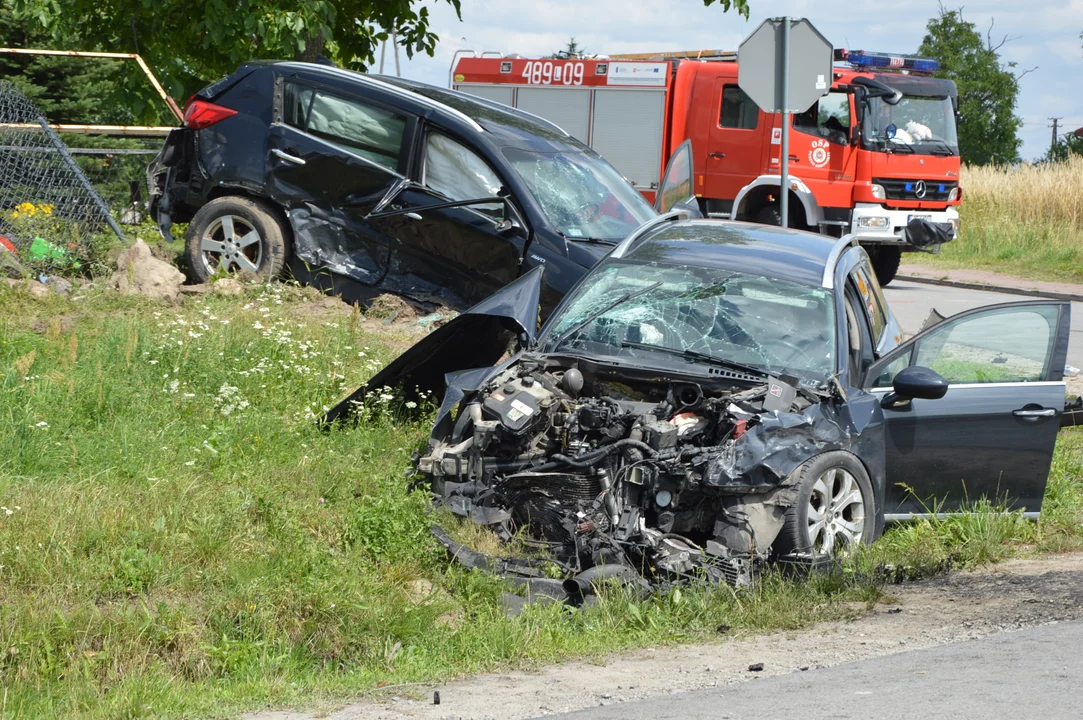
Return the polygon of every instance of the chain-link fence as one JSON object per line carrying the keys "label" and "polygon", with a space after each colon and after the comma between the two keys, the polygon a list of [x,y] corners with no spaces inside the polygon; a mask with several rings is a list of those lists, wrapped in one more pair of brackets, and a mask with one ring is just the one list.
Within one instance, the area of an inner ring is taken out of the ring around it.
{"label": "chain-link fence", "polygon": [[[111,235],[123,236],[104,199],[64,142],[51,128],[36,107],[11,83],[0,81],[0,244],[16,252],[21,263],[36,270],[55,272],[78,270],[94,257],[96,247]],[[106,168],[118,156],[103,154]]]}

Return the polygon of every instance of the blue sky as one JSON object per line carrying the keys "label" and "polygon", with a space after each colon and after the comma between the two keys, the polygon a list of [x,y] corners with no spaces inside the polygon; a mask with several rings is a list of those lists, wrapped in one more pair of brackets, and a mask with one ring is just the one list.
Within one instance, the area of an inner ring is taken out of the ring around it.
{"label": "blue sky", "polygon": [[[906,3],[891,3],[884,0],[749,0],[752,14],[748,22],[734,12],[724,13],[716,6],[706,8],[697,0],[462,0],[462,23],[446,3],[424,0],[433,15],[433,27],[442,38],[435,57],[401,58],[402,75],[446,87],[451,57],[457,49],[490,50],[536,57],[564,47],[570,35],[588,52],[605,54],[680,49],[732,49],[767,16],[807,17],[836,47],[893,52],[915,52],[923,37],[927,20],[938,13],[937,0],[912,0]],[[1022,78],[1017,114],[1022,118],[1023,157],[1030,160],[1044,153],[1050,141],[1049,117],[1061,116],[1066,129],[1083,128],[1083,40],[1083,0],[966,0],[963,16],[985,32],[993,20],[992,34],[997,43],[1007,33],[1012,39],[1001,49],[1002,60],[1018,62],[1018,70],[1037,68]],[[393,72],[394,65],[389,51],[384,72]]]}

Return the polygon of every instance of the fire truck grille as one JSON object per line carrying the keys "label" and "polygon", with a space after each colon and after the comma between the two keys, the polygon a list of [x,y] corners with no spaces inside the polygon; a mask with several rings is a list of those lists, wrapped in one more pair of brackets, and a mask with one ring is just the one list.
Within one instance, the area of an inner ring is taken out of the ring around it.
{"label": "fire truck grille", "polygon": [[932,180],[913,180],[890,178],[873,178],[872,182],[884,188],[887,199],[904,200],[946,201],[952,189],[958,186],[958,182],[939,182]]}

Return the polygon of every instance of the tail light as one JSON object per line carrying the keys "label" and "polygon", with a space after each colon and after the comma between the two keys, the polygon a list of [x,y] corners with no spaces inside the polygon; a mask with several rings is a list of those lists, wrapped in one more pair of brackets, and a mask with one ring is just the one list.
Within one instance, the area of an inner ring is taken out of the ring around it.
{"label": "tail light", "polygon": [[238,111],[203,100],[196,99],[189,102],[184,112],[183,126],[189,129],[196,130],[203,129],[234,115]]}

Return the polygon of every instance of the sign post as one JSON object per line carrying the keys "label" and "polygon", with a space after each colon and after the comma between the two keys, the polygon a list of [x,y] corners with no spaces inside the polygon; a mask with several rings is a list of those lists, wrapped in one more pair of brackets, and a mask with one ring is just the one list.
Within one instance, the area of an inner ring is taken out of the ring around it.
{"label": "sign post", "polygon": [[805,111],[830,89],[832,81],[833,50],[831,45],[806,19],[783,17],[766,20],[741,43],[738,52],[738,85],[765,113],[781,113],[780,192],[781,227],[789,227],[789,129],[791,113]]}

